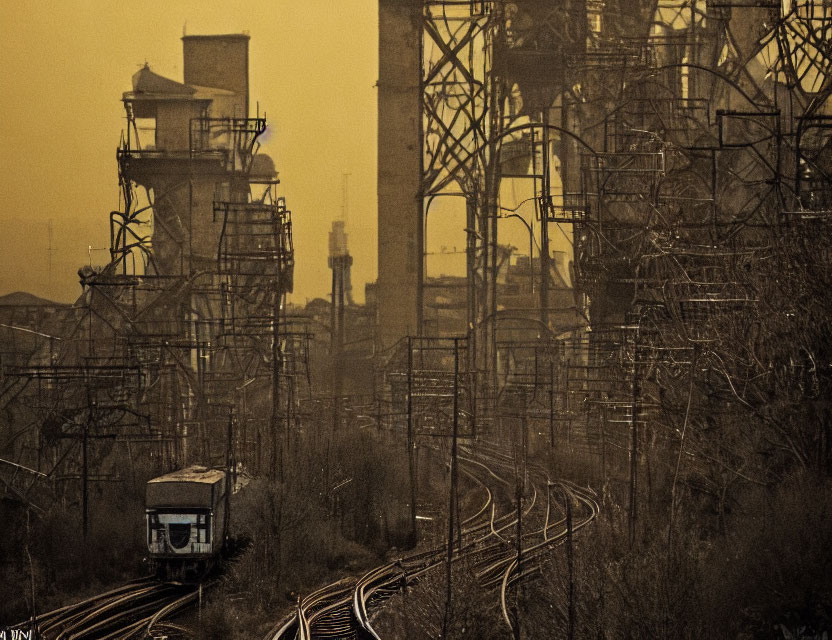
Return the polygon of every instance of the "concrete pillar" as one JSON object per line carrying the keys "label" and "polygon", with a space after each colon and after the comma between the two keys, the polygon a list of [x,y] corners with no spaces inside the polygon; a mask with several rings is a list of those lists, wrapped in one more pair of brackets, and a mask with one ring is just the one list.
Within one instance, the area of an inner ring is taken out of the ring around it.
{"label": "concrete pillar", "polygon": [[422,200],[420,191],[422,169],[420,84],[421,62],[421,3],[413,0],[379,0],[378,157],[378,320],[382,345],[389,346],[405,335],[417,333],[419,276],[422,268],[423,241],[421,232]]}
{"label": "concrete pillar", "polygon": [[245,34],[229,34],[227,35],[203,35],[183,36],[184,80],[185,84],[229,90],[235,92],[234,116],[241,118],[248,117],[249,107],[249,36]]}

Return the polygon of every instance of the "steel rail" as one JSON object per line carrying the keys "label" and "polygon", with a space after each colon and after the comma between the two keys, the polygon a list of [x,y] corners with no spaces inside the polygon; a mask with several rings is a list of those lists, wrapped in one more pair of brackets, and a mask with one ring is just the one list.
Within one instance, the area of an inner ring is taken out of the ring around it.
{"label": "steel rail", "polygon": [[[507,591],[509,586],[522,578],[524,570],[529,571],[527,565],[533,561],[537,561],[542,551],[562,542],[570,532],[567,528],[551,538],[546,539],[542,542],[532,545],[522,550],[520,563],[516,555],[504,571],[501,582],[500,599],[502,618],[513,632],[514,625],[509,614],[507,604]],[[587,516],[578,523],[572,526],[572,532],[582,529],[593,521],[597,516],[600,510],[600,506],[588,490],[578,487],[573,483],[565,481],[559,483],[571,497],[582,503],[590,510]],[[521,573],[515,576],[514,572],[519,569]]]}
{"label": "steel rail", "polygon": [[[428,571],[443,564],[447,546],[443,545],[373,568],[356,581],[345,579],[319,589],[302,600],[295,613],[285,618],[269,631],[267,640],[309,640],[313,638],[335,638],[354,637],[358,631],[366,638],[381,640],[371,621],[371,609],[405,586],[415,583]],[[462,472],[475,483],[486,489],[485,501],[473,514],[462,521],[466,525],[455,545],[454,563],[463,557],[476,556],[486,560],[485,569],[477,573],[482,580],[499,571],[495,579],[488,579],[483,586],[498,585],[504,578],[507,587],[538,569],[532,563],[545,549],[557,544],[567,533],[563,528],[565,517],[550,523],[551,507],[548,489],[551,482],[545,469],[531,464],[528,471],[544,476],[547,486],[547,504],[541,527],[529,532],[520,532],[521,541],[543,534],[543,542],[528,545],[520,552],[526,558],[517,570],[516,553],[509,540],[500,534],[518,524],[515,508],[498,517],[494,491],[467,468]],[[500,486],[511,487],[511,482],[502,477],[500,467],[513,471],[514,459],[493,446],[485,445],[485,454],[466,451],[459,457],[460,463],[482,472]],[[526,518],[539,503],[537,483],[533,480],[530,484],[530,498],[524,506],[523,514]],[[572,529],[573,531],[587,525],[597,511]],[[496,543],[482,546],[484,542],[497,539]],[[572,491],[585,491],[572,485]],[[489,510],[490,517],[482,518]],[[506,564],[512,569],[505,572]]]}
{"label": "steel rail", "polygon": [[[126,638],[131,636],[145,623],[151,618],[146,614],[162,607],[167,608],[172,597],[179,599],[183,585],[157,582],[150,578],[141,578],[127,583],[114,589],[42,614],[35,618],[38,630],[39,637],[49,640],[79,640],[83,638],[95,638],[101,640],[112,638]],[[20,628],[24,625],[18,625],[14,628]]]}

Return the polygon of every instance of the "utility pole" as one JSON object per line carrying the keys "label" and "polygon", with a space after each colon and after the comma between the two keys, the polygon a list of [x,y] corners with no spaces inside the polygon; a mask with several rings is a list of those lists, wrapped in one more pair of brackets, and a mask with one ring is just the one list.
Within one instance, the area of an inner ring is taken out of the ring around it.
{"label": "utility pole", "polygon": [[82,443],[82,531],[85,542],[88,534],[88,444],[89,418],[83,424]]}
{"label": "utility pole", "polygon": [[640,380],[638,374],[638,333],[636,333],[634,348],[633,377],[632,381],[631,430],[630,462],[629,479],[629,540],[630,546],[634,545],[636,534],[637,502],[638,460],[639,428],[638,430],[639,415]]}
{"label": "utility pole", "polygon": [[454,371],[453,394],[453,423],[450,468],[450,486],[449,509],[447,548],[446,596],[444,617],[442,631],[442,637],[446,639],[451,617],[452,603],[452,571],[454,532],[454,517],[456,501],[457,479],[457,454],[458,420],[459,365],[459,338],[455,336],[453,340],[454,346]]}
{"label": "utility pole", "polygon": [[571,358],[569,358],[566,363],[564,393],[564,408],[567,419],[567,433],[566,431],[567,448],[569,448],[571,444],[571,435],[572,419],[570,411],[569,394],[569,378],[571,363]]}
{"label": "utility pole", "polygon": [[567,535],[566,539],[567,545],[567,556],[569,585],[568,602],[568,617],[567,640],[574,640],[575,634],[575,589],[574,570],[573,537],[572,499],[565,487],[563,491],[565,500],[566,514]]}
{"label": "utility pole", "polygon": [[345,299],[349,270],[352,264],[352,259],[346,245],[346,235],[343,231],[343,224],[333,224],[333,230],[330,234],[330,254],[327,262],[332,272],[331,306],[330,313],[330,350],[332,365],[333,411],[333,431],[339,427],[343,389],[343,371],[344,349],[346,342]]}
{"label": "utility pole", "polygon": [[[522,548],[522,537],[523,503],[526,486],[528,437],[527,430],[527,400],[525,390],[522,395],[523,406],[520,423],[521,432],[519,450],[515,447],[516,487],[517,519],[516,547],[517,569],[518,576],[522,576],[522,563],[523,559]],[[513,628],[514,637],[519,640],[521,636],[521,623],[519,609],[519,605],[515,605],[515,624]],[[522,584],[522,579],[518,584],[518,592]]]}
{"label": "utility pole", "polygon": [[341,385],[340,378],[340,353],[338,343],[340,333],[337,326],[337,322],[340,316],[336,309],[338,301],[338,278],[337,267],[334,261],[334,258],[330,258],[332,272],[331,295],[330,322],[330,348],[332,367],[333,411],[332,418],[333,432],[337,430],[340,422],[340,389]]}
{"label": "utility pole", "polygon": [[[85,540],[87,539],[89,526],[89,439],[111,439],[115,437],[111,434],[95,435],[90,433],[90,429],[96,424],[97,403],[92,399],[91,383],[87,379],[87,414],[81,423],[76,422],[72,423],[73,433],[69,434],[62,434],[61,438],[67,438],[77,442],[80,438],[81,458],[81,470],[80,474],[81,488],[82,535]],[[76,430],[80,425],[80,435]]]}
{"label": "utility pole", "polygon": [[541,226],[540,233],[540,271],[541,275],[540,298],[540,320],[548,328],[549,306],[550,249],[549,242],[548,225],[551,211],[550,160],[549,111],[548,105],[544,105],[542,115],[542,179],[540,201]]}
{"label": "utility pole", "polygon": [[408,353],[407,362],[407,446],[408,464],[410,487],[410,509],[411,531],[412,542],[415,546],[417,540],[416,517],[416,485],[414,451],[413,422],[413,405],[412,401],[413,389],[413,354],[412,337],[408,335],[407,342]]}
{"label": "utility pole", "polygon": [[571,212],[572,210],[567,200],[569,180],[569,175],[570,139],[566,132],[569,131],[569,119],[567,93],[564,91],[561,95],[561,117],[560,126],[562,130],[559,134],[558,155],[560,166],[560,173],[562,188],[562,206],[564,211],[569,207]]}
{"label": "utility pole", "polygon": [[343,371],[344,349],[346,341],[345,314],[345,292],[346,284],[345,280],[348,263],[352,259],[348,256],[344,256],[339,259],[338,280],[338,334],[336,380],[336,392],[339,404],[343,393]]}
{"label": "utility pole", "polygon": [[89,427],[93,420],[93,416],[95,409],[95,403],[92,399],[91,390],[88,381],[87,388],[87,402],[88,408],[87,415],[82,427],[82,526],[83,540],[87,540],[89,519],[88,510],[88,451]]}
{"label": "utility pole", "polygon": [[224,535],[227,540],[228,537],[230,518],[230,500],[232,489],[233,433],[233,426],[234,406],[230,404],[227,427],[226,460],[225,495],[224,518]]}
{"label": "utility pole", "polygon": [[554,426],[555,420],[555,372],[554,353],[550,362],[550,378],[549,401],[549,413],[550,449],[554,451],[555,430]]}
{"label": "utility pole", "polygon": [[31,608],[30,611],[30,629],[34,634],[34,638],[40,638],[39,631],[35,582],[35,578],[34,567],[29,545],[31,533],[30,528],[30,516],[31,510],[27,506],[26,513],[26,541],[24,549],[28,562],[30,585]]}
{"label": "utility pole", "polygon": [[330,316],[331,324],[331,343],[333,387],[334,402],[333,407],[333,430],[337,430],[340,424],[341,404],[343,389],[343,355],[346,338],[345,315],[345,284],[346,270],[353,259],[348,255],[338,255],[329,257],[329,263],[332,270],[332,303]]}
{"label": "utility pole", "polygon": [[279,421],[280,403],[279,393],[280,387],[280,366],[281,362],[279,326],[281,295],[282,287],[278,286],[273,295],[272,320],[272,394],[271,420],[272,440],[272,455],[270,472],[273,478],[277,475],[279,444],[279,437],[280,419]]}
{"label": "utility pole", "polygon": [[680,439],[679,450],[677,456],[671,488],[671,500],[668,531],[668,554],[671,550],[674,526],[674,521],[677,499],[677,493],[676,491],[686,439],[686,434],[690,416],[694,387],[698,353],[698,345],[694,345],[689,378],[689,386],[685,414]]}

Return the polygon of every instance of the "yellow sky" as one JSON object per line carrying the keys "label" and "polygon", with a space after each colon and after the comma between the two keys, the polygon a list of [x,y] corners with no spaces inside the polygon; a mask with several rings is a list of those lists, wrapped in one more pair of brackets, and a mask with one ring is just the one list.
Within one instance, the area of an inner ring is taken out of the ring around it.
{"label": "yellow sky", "polygon": [[[234,3],[215,0],[63,0],[59,2],[0,1],[0,260],[0,295],[20,289],[61,301],[73,301],[80,292],[76,272],[84,263],[105,264],[108,259],[109,213],[119,205],[115,151],[124,122],[121,94],[131,88],[131,75],[147,60],[155,72],[182,81],[181,34],[250,33],[251,105],[266,111],[273,132],[263,149],[276,160],[288,206],[293,211],[296,254],[295,301],[326,295],[331,282],[326,262],[327,234],[332,220],[341,214],[342,174],[349,171],[349,229],[356,297],[363,300],[363,283],[376,278],[376,138],[377,0],[303,0],[253,0]],[[49,220],[52,224],[52,266],[49,278]]]}
{"label": "yellow sky", "polygon": [[[215,0],[62,0],[58,2],[0,1],[0,295],[20,289],[68,303],[80,294],[76,270],[85,264],[104,265],[109,259],[109,212],[119,207],[115,151],[125,122],[121,94],[131,88],[131,77],[146,60],[157,73],[182,81],[182,34],[250,33],[251,109],[258,103],[267,114],[272,131],[262,149],[275,159],[289,208],[293,211],[296,258],[294,302],[328,295],[331,279],[326,260],[330,222],[341,215],[343,173],[349,173],[349,226],[355,299],[364,300],[364,282],[375,280],[377,269],[376,147],[378,48],[377,0],[303,0],[247,0],[237,3]],[[445,200],[432,207],[428,235],[428,275],[464,274],[464,248],[466,241],[464,203]],[[500,241],[528,254],[528,233],[517,220],[500,223]],[[552,229],[553,249],[568,250],[565,234]],[[521,202],[531,195],[525,183],[511,200]],[[531,204],[519,210],[529,218]]]}

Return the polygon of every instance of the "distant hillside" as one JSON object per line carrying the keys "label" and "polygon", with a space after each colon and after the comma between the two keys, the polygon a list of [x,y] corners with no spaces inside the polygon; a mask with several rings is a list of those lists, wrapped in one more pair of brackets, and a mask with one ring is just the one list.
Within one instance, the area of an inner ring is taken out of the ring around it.
{"label": "distant hillside", "polygon": [[69,306],[68,304],[56,302],[42,298],[26,292],[19,291],[0,296],[0,306],[17,306],[21,305],[34,306]]}

